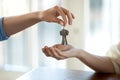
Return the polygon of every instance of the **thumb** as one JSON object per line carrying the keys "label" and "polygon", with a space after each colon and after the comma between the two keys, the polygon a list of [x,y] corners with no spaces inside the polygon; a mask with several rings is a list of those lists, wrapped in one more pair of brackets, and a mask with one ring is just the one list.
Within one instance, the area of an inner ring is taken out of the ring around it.
{"label": "thumb", "polygon": [[65,26],[64,22],[62,22],[64,21],[58,18],[56,18],[52,21],[55,22],[63,26]]}

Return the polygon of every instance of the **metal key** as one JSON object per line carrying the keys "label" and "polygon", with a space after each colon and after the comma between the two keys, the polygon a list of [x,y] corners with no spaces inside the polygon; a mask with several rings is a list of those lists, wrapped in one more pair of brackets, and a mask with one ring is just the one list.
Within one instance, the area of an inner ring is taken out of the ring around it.
{"label": "metal key", "polygon": [[66,37],[69,33],[69,31],[63,28],[60,32],[60,34],[62,37],[62,43],[60,44],[65,45],[69,44],[67,42],[67,38]]}

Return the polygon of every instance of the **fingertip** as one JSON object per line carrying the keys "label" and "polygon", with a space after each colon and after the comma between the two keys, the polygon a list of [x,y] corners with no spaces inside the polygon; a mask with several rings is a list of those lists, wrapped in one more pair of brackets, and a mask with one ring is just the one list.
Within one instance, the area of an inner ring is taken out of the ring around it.
{"label": "fingertip", "polygon": [[72,25],[72,19],[69,23],[69,25]]}
{"label": "fingertip", "polygon": [[61,20],[60,23],[59,21],[60,25],[64,26],[64,24]]}
{"label": "fingertip", "polygon": [[45,48],[42,48],[42,52],[44,49]]}
{"label": "fingertip", "polygon": [[45,51],[45,48],[42,48],[42,51]]}
{"label": "fingertip", "polygon": [[75,19],[75,16],[71,13],[73,19]]}
{"label": "fingertip", "polygon": [[66,25],[66,22],[63,22],[63,27],[67,26]]}

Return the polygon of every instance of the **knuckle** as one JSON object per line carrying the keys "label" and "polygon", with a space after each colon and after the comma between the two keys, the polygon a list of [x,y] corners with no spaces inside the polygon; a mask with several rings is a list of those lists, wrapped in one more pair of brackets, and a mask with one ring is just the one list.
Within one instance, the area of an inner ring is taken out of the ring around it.
{"label": "knuckle", "polygon": [[71,11],[67,10],[65,11],[68,13]]}
{"label": "knuckle", "polygon": [[60,7],[57,5],[53,8],[58,9]]}
{"label": "knuckle", "polygon": [[69,10],[66,11],[67,14],[71,14]]}

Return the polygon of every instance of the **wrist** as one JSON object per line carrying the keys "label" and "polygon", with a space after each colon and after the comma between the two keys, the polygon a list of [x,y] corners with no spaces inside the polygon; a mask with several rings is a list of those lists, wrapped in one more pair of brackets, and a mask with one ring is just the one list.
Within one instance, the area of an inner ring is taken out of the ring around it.
{"label": "wrist", "polygon": [[80,49],[74,48],[73,47],[70,51],[71,54],[72,52],[73,56],[74,57],[78,58],[80,55],[81,54]]}
{"label": "wrist", "polygon": [[38,22],[42,21],[42,12],[38,11],[40,12],[36,12],[30,13],[29,17],[30,19],[35,21]]}
{"label": "wrist", "polygon": [[76,58],[81,59],[84,53],[84,50],[80,49],[77,49],[76,52]]}
{"label": "wrist", "polygon": [[35,17],[37,21],[38,19],[39,23],[41,21],[43,21],[44,16],[43,18],[44,15],[42,11],[38,11],[40,12],[35,12],[36,17]]}

